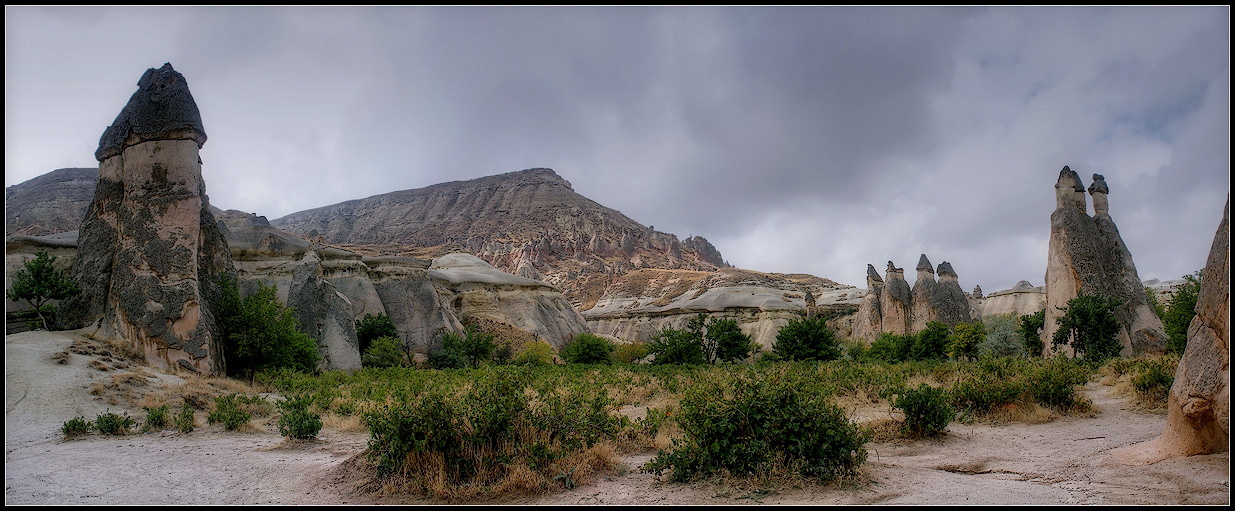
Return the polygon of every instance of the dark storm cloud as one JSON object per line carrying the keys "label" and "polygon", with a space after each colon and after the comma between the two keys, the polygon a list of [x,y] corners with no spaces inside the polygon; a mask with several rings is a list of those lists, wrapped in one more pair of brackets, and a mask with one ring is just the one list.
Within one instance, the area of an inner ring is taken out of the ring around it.
{"label": "dark storm cloud", "polygon": [[735,265],[764,271],[806,272],[862,286],[866,263],[912,268],[920,253],[953,263],[966,290],[979,283],[990,292],[1024,279],[1042,285],[1055,177],[1065,163],[1082,174],[1104,173],[1111,188],[1111,210],[1144,278],[1176,278],[1201,266],[1229,187],[1229,8],[438,7],[206,8],[6,8],[6,185],[64,166],[89,166],[98,135],[121,107],[143,70],[170,60],[189,80],[210,138],[202,156],[212,203],[275,217],[296,211],[395,190],[543,166],[553,168],[586,196],[665,232],[706,236]]}

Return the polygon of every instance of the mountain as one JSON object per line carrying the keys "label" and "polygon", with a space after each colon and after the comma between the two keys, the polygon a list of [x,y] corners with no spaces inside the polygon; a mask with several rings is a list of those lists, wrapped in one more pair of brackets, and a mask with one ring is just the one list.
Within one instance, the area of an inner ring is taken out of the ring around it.
{"label": "mountain", "polygon": [[471,252],[500,270],[557,285],[581,311],[593,307],[606,286],[632,270],[651,268],[708,271],[729,267],[717,249],[702,237],[679,238],[644,226],[622,214],[576,193],[571,184],[550,169],[537,168],[468,180],[444,183],[418,189],[398,191],[294,213],[270,222],[276,228],[367,255],[408,255],[429,259],[453,252]]}
{"label": "mountain", "polygon": [[62,168],[6,188],[5,199],[5,235],[42,236],[77,230],[93,198],[98,176],[98,168]]}

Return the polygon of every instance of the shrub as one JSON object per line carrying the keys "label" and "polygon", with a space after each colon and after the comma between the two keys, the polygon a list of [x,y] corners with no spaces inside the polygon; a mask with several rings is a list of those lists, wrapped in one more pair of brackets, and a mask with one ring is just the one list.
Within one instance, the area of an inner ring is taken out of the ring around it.
{"label": "shrub", "polygon": [[987,334],[984,340],[978,344],[977,353],[979,358],[1019,357],[1025,356],[1027,352],[1023,339],[1018,333],[1018,318],[1012,314],[989,316],[983,320]]}
{"label": "shrub", "polygon": [[373,367],[377,368],[390,367],[397,367],[406,365],[404,357],[404,353],[400,348],[400,339],[390,336],[384,336],[372,340],[369,345],[367,350],[363,351],[362,361],[363,367]]}
{"label": "shrub", "polygon": [[1028,385],[1030,394],[1037,403],[1054,407],[1073,407],[1080,403],[1074,386],[1085,383],[1089,379],[1090,372],[1088,368],[1069,359],[1061,358],[1054,358],[1034,370],[1028,377]]}
{"label": "shrub", "polygon": [[654,364],[700,364],[744,360],[752,351],[757,351],[758,347],[746,334],[742,333],[735,320],[713,318],[709,321],[706,314],[700,313],[689,321],[685,330],[679,330],[666,327],[652,337],[652,341],[648,346],[649,353],[655,355]]}
{"label": "shrub", "polygon": [[852,361],[861,362],[874,358],[869,355],[870,347],[861,340],[853,339],[845,339],[842,343],[845,358]]}
{"label": "shrub", "polygon": [[1113,311],[1120,302],[1098,295],[1092,295],[1081,292],[1069,301],[1066,307],[1058,308],[1065,313],[1055,321],[1060,327],[1055,333],[1051,344],[1056,347],[1070,345],[1079,357],[1089,361],[1098,363],[1112,357],[1118,356],[1122,348],[1116,337],[1120,327]]}
{"label": "shrub", "polygon": [[926,328],[915,335],[910,351],[911,360],[941,360],[946,358],[946,351],[950,330],[947,324],[936,321],[927,322]]}
{"label": "shrub", "polygon": [[215,399],[215,409],[208,415],[207,420],[209,424],[221,423],[228,431],[235,430],[249,422],[251,415],[241,407],[242,401],[242,396],[233,393],[228,395],[220,396]]}
{"label": "shrub", "polygon": [[[706,331],[703,337],[703,346],[706,360],[710,363],[723,362],[732,362],[744,360],[752,351],[757,351],[758,347],[749,336],[741,331],[736,321],[732,319],[721,319],[713,318],[706,326]],[[704,315],[700,314],[696,319],[702,321]]]}
{"label": "shrub", "polygon": [[905,419],[901,426],[902,434],[913,437],[922,437],[937,436],[944,433],[948,424],[955,415],[955,411],[948,401],[946,393],[943,389],[931,387],[923,382],[917,389],[904,390],[898,395],[893,403],[893,407],[904,411]]}
{"label": "shrub", "polygon": [[1187,344],[1187,332],[1191,322],[1195,315],[1195,310],[1201,284],[1200,279],[1201,274],[1199,270],[1191,275],[1184,276],[1185,284],[1181,285],[1172,296],[1162,317],[1164,328],[1168,338],[1167,347],[1167,353],[1182,354]]}
{"label": "shrub", "polygon": [[871,345],[868,352],[869,356],[873,359],[888,363],[893,363],[905,361],[911,359],[911,349],[915,341],[915,336],[902,336],[889,333],[882,333]]}
{"label": "shrub", "polygon": [[1154,361],[1147,362],[1143,370],[1133,377],[1132,382],[1134,388],[1142,399],[1152,402],[1165,402],[1173,384],[1177,360],[1169,358],[1165,358]]}
{"label": "shrub", "polygon": [[452,332],[446,332],[442,337],[442,351],[453,352],[462,357],[466,366],[476,368],[483,362],[489,361],[496,347],[494,334],[482,332],[474,326],[468,326],[463,335]]}
{"label": "shrub", "polygon": [[542,340],[538,340],[533,342],[525,344],[524,349],[513,359],[513,364],[518,365],[553,365],[555,353],[552,346],[548,343]]}
{"label": "shrub", "polygon": [[128,416],[127,413],[122,414],[107,412],[97,416],[94,422],[95,427],[101,434],[112,435],[127,435],[136,424],[136,421]]}
{"label": "shrub", "polygon": [[281,413],[277,425],[281,435],[293,439],[306,439],[315,437],[323,426],[320,415],[307,410],[314,400],[313,396],[305,394],[288,398],[277,404]]}
{"label": "shrub", "polygon": [[299,330],[294,309],[279,304],[276,287],[260,284],[257,292],[241,300],[235,278],[224,278],[220,283],[221,298],[217,301],[219,324],[223,333],[228,372],[233,375],[246,374],[251,381],[256,371],[285,367],[308,373],[314,372],[320,359],[317,349],[317,342]]}
{"label": "shrub", "polygon": [[385,314],[366,314],[363,318],[355,321],[355,326],[361,354],[367,352],[370,346],[373,341],[385,337],[391,337],[399,340],[400,335],[392,320]]}
{"label": "shrub", "polygon": [[987,412],[997,407],[1014,403],[1020,400],[1026,389],[1025,385],[1022,381],[991,378],[978,378],[958,381],[951,390],[951,401],[958,408],[976,412]]}
{"label": "shrub", "polygon": [[972,323],[958,323],[954,328],[952,334],[948,337],[946,352],[949,357],[956,359],[969,359],[977,356],[979,344],[985,340],[987,333],[982,322],[974,322]]}
{"label": "shrub", "polygon": [[197,426],[195,415],[192,407],[188,403],[184,403],[179,411],[173,420],[173,424],[176,430],[182,433],[189,433]]}
{"label": "shrub", "polygon": [[679,330],[669,327],[665,327],[653,336],[648,348],[649,353],[655,356],[653,363],[658,365],[667,364],[702,364],[706,362],[705,354],[701,343],[696,336],[696,333],[688,330]]}
{"label": "shrub", "polygon": [[565,346],[560,353],[563,360],[568,363],[591,364],[613,364],[613,353],[615,346],[611,341],[590,333],[579,333],[576,338]]}
{"label": "shrub", "polygon": [[65,438],[70,438],[86,434],[92,429],[93,425],[90,421],[85,420],[81,415],[63,423],[61,430]]}
{"label": "shrub", "polygon": [[835,334],[828,326],[826,320],[821,316],[792,320],[778,331],[773,349],[783,360],[810,360],[827,361],[839,359],[841,355],[841,348],[840,343]]}
{"label": "shrub", "polygon": [[169,417],[169,406],[165,404],[157,407],[142,407],[148,413],[143,424],[143,431],[160,431],[166,428],[170,422]]}
{"label": "shrub", "polygon": [[430,367],[436,369],[461,369],[468,366],[468,361],[464,355],[453,349],[442,348],[429,353],[427,362]]}
{"label": "shrub", "polygon": [[1146,286],[1144,289],[1148,302],[1148,303],[1155,313],[1156,316],[1161,320],[1165,320],[1166,308],[1157,298],[1157,293],[1152,289]]}
{"label": "shrub", "polygon": [[1045,347],[1040,335],[1045,323],[1045,310],[1041,310],[1031,314],[1024,315],[1019,318],[1019,331],[1023,340],[1026,353],[1032,357],[1042,357]]}
{"label": "shrub", "polygon": [[22,268],[12,277],[6,296],[13,301],[27,300],[39,316],[44,331],[49,329],[45,305],[50,300],[62,300],[79,294],[80,290],[76,282],[68,272],[55,267],[56,256],[49,255],[46,251],[37,251],[34,259],[25,262]]}
{"label": "shrub", "polygon": [[622,344],[617,345],[613,353],[613,357],[615,361],[628,364],[633,363],[647,356],[649,352],[647,345],[643,343],[635,342],[636,343]]}
{"label": "shrub", "polygon": [[680,403],[681,411],[676,417],[685,437],[675,440],[671,452],[661,451],[641,469],[658,474],[670,469],[672,481],[683,481],[724,471],[736,474],[759,474],[781,463],[798,473],[824,480],[854,474],[866,458],[865,437],[845,416],[842,410],[825,400],[823,396],[808,394],[787,381],[774,377],[770,379],[741,378],[734,382],[730,393],[716,382],[689,388]]}

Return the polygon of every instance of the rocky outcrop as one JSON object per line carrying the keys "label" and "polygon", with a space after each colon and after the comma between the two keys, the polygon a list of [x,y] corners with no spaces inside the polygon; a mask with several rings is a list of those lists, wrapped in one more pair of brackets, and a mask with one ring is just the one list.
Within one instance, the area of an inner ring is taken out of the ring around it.
{"label": "rocky outcrop", "polygon": [[881,323],[881,331],[898,335],[906,335],[912,332],[912,292],[903,275],[903,269],[895,267],[893,263],[889,260],[885,274],[885,282],[880,297]]}
{"label": "rocky outcrop", "polygon": [[911,293],[911,323],[909,332],[917,332],[925,329],[928,322],[938,320],[939,308],[938,297],[940,296],[935,275],[935,270],[925,254],[922,254],[916,268],[917,272],[917,277]]}
{"label": "rocky outcrop", "polygon": [[959,284],[958,276],[947,261],[943,261],[939,265],[937,270],[939,278],[933,297],[936,312],[935,319],[952,327],[960,323],[973,321],[973,317],[968,299]]}
{"label": "rocky outcrop", "polygon": [[939,321],[954,327],[958,323],[972,321],[975,315],[969,299],[960,288],[957,275],[948,262],[942,262],[938,267],[939,281],[935,279],[936,271],[931,265],[926,255],[922,254],[916,268],[918,273],[917,280],[911,290],[903,276],[903,270],[888,262],[886,281],[882,280],[872,265],[868,264],[867,292],[860,305],[854,321],[853,338],[869,343],[877,339],[880,334],[909,335],[924,330],[928,322]]}
{"label": "rocky outcrop", "polygon": [[6,188],[5,199],[5,235],[43,236],[78,230],[93,197],[98,178],[98,168],[62,168]]}
{"label": "rocky outcrop", "polygon": [[1027,281],[1022,280],[1010,289],[991,293],[980,300],[976,300],[975,306],[981,318],[985,318],[998,315],[1014,315],[1018,317],[1045,309],[1046,303],[1045,287],[1034,287]]}
{"label": "rocky outcrop", "polygon": [[[1130,254],[1109,214],[1108,188],[1102,176],[1094,173],[1094,183],[1088,190],[1094,199],[1095,213],[1093,217],[1087,215],[1085,190],[1077,174],[1066,166],[1060,172],[1056,185],[1057,208],[1052,214],[1046,280],[1046,324],[1042,335],[1049,352],[1053,350],[1051,339],[1058,327],[1056,322],[1067,302],[1082,292],[1101,295],[1119,301],[1115,314],[1121,326],[1118,337],[1124,347],[1123,354],[1159,353],[1164,350],[1166,337],[1161,321],[1152,310]],[[1072,355],[1070,347],[1064,347],[1064,354]]]}
{"label": "rocky outcrop", "polygon": [[138,82],[138,90],[102,136],[95,156],[100,162],[94,198],[80,227],[75,273],[83,292],[77,305],[64,308],[75,313],[70,319],[79,324],[95,324],[94,333],[126,340],[145,353],[148,361],[160,367],[181,367],[204,373],[223,373],[218,330],[210,304],[219,296],[218,283],[221,277],[234,272],[227,244],[210,211],[198,152],[206,140],[199,113],[183,76],[166,63],[161,69],[148,69]]}
{"label": "rocky outcrop", "polygon": [[331,283],[323,278],[323,265],[316,252],[309,251],[292,272],[292,279],[288,290],[287,305],[294,308],[300,329],[318,342],[318,350],[322,357],[320,365],[323,369],[344,370],[357,370],[361,368],[361,356],[351,301]]}
{"label": "rocky outcrop", "polygon": [[1194,318],[1189,326],[1186,349],[1179,363],[1168,399],[1168,418],[1163,433],[1154,440],[1120,449],[1114,453],[1116,458],[1132,464],[1147,464],[1171,457],[1222,452],[1229,449],[1229,410],[1230,406],[1229,383],[1229,320],[1230,308],[1229,255],[1230,251],[1229,208],[1230,194],[1204,270]]}
{"label": "rocky outcrop", "polygon": [[[838,284],[829,280],[802,274],[771,274],[735,269],[727,269],[711,272],[679,270],[641,269],[625,275],[609,286],[593,308],[582,312],[594,333],[630,342],[649,342],[657,332],[666,327],[681,329],[701,312],[712,318],[734,319],[742,330],[765,349],[771,349],[779,329],[793,319],[800,319],[810,311],[817,313],[853,312],[862,298],[855,288]],[[816,306],[808,309],[806,297],[807,292],[816,300]]]}
{"label": "rocky outcrop", "polygon": [[881,294],[884,282],[873,266],[868,263],[867,272],[867,290],[860,303],[854,322],[852,338],[873,341],[882,333],[881,326],[882,313],[880,306]]}
{"label": "rocky outcrop", "polygon": [[972,298],[979,299],[983,299],[984,297],[982,290],[980,285],[976,285],[971,295]]}

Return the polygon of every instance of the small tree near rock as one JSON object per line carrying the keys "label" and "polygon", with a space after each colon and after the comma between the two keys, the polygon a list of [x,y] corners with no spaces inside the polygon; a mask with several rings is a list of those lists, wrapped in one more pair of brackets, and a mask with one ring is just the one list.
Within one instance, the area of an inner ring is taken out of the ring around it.
{"label": "small tree near rock", "polygon": [[32,305],[39,316],[44,330],[49,330],[47,318],[44,314],[47,301],[60,300],[79,294],[80,290],[75,280],[65,271],[55,267],[56,256],[49,255],[46,251],[38,251],[35,258],[25,263],[23,269],[18,271],[12,281],[10,290],[5,293],[13,301],[25,300]]}

